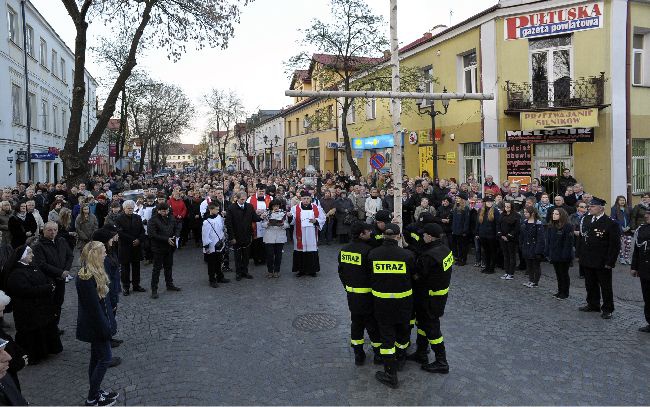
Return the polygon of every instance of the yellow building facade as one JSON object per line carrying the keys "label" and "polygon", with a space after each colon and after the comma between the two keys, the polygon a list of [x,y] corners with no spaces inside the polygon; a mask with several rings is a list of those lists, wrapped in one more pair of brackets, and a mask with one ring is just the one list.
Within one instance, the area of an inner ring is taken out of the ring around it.
{"label": "yellow building facade", "polygon": [[[485,174],[493,175],[496,181],[515,180],[525,184],[538,177],[550,192],[554,192],[554,181],[566,167],[588,191],[611,202],[616,195],[625,195],[628,181],[635,195],[650,189],[650,132],[650,4],[646,1],[603,0],[598,1],[551,0],[547,1],[501,1],[498,5],[443,31],[427,35],[400,51],[401,64],[429,71],[436,81],[422,85],[424,90],[438,92],[494,93],[495,99],[488,101],[451,101],[447,113],[435,116],[437,132],[433,133],[430,114],[420,114],[414,101],[404,102],[402,117],[404,132],[404,172],[413,178],[423,171],[433,172],[433,139],[437,139],[438,177],[464,182],[470,175],[482,180]],[[388,100],[358,102],[355,106],[354,120],[347,128],[359,147],[354,155],[363,173],[371,171],[370,156],[381,153],[390,162],[392,147],[372,148],[374,142],[386,147],[386,136],[393,133]],[[626,138],[628,127],[632,138],[632,155],[627,157]],[[440,102],[434,102],[435,110],[444,113],[445,109]],[[626,163],[631,166],[631,177],[626,175]],[[625,65],[631,61],[630,73]]]}

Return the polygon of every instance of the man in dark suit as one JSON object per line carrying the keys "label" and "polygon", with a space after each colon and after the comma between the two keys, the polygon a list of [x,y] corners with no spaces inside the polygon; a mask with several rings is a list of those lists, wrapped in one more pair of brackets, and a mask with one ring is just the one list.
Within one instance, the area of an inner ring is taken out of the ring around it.
{"label": "man in dark suit", "polygon": [[[618,224],[604,214],[606,201],[595,196],[589,203],[589,214],[583,217],[580,226],[580,238],[582,242],[578,257],[585,274],[585,283],[587,294],[587,305],[580,307],[579,310],[585,312],[601,312],[602,319],[610,319],[614,310],[612,283],[612,270],[615,266],[620,249],[620,232]],[[602,308],[600,302],[601,293],[603,301]]]}
{"label": "man in dark suit", "polygon": [[239,281],[243,278],[251,279],[253,278],[248,272],[248,266],[250,254],[250,248],[252,241],[252,228],[253,222],[261,222],[262,218],[255,212],[252,205],[246,202],[247,195],[244,191],[237,193],[237,199],[236,203],[229,206],[226,217],[226,224],[228,235],[231,238],[230,243],[234,250],[236,270],[236,280]]}

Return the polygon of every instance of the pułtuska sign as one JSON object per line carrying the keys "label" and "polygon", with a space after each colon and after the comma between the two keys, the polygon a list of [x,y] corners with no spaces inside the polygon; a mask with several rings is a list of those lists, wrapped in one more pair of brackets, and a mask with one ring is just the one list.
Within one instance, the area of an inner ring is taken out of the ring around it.
{"label": "pu\u0142tuska sign", "polygon": [[505,27],[504,31],[506,40],[513,40],[527,38],[532,38],[550,36],[564,34],[579,31],[603,28],[604,6],[603,2],[592,3],[555,9],[537,12],[530,14],[507,17],[504,21]]}

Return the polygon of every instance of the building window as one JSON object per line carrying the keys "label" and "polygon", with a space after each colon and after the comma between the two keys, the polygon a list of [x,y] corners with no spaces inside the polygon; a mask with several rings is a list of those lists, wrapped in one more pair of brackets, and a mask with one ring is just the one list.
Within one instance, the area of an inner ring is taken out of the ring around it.
{"label": "building window", "polygon": [[536,106],[552,106],[554,101],[566,100],[571,98],[571,78],[573,70],[572,68],[571,53],[572,47],[571,35],[560,36],[540,39],[533,39],[529,40],[531,82],[532,82],[533,100]]}
{"label": "building window", "polygon": [[47,67],[47,42],[43,39],[41,37],[40,46],[40,53],[39,58],[40,56],[40,62],[43,67]]}
{"label": "building window", "polygon": [[477,58],[476,51],[472,51],[459,56],[460,64],[462,69],[461,74],[461,78],[462,88],[465,93],[477,93]]}
{"label": "building window", "polygon": [[460,178],[465,181],[471,177],[473,177],[476,182],[482,185],[482,162],[481,143],[466,143],[462,145],[462,150],[463,154]]}
{"label": "building window", "polygon": [[354,101],[352,101],[348,110],[347,118],[347,122],[348,124],[355,123],[356,121],[356,112],[355,105]]}
{"label": "building window", "polygon": [[[430,66],[423,68],[423,81],[421,85],[419,90],[425,93],[433,93],[433,68]],[[421,100],[421,106],[430,106],[432,101],[430,100]]]}
{"label": "building window", "polygon": [[316,170],[320,170],[320,148],[310,148],[312,149],[308,149],[308,164],[313,166]]}
{"label": "building window", "polygon": [[53,116],[53,121],[52,119],[53,128],[52,130],[53,134],[58,135],[58,127],[57,123],[58,113],[58,106],[54,105],[53,106],[52,110]]}
{"label": "building window", "polygon": [[32,27],[28,25],[26,27],[26,34],[27,52],[30,56],[34,57],[34,32]]}
{"label": "building window", "polygon": [[334,127],[333,122],[333,106],[331,105],[327,107],[327,118],[328,128],[332,128]]}
{"label": "building window", "polygon": [[42,99],[41,104],[41,129],[44,133],[48,131],[48,123],[49,105],[47,101]]}
{"label": "building window", "polygon": [[644,45],[645,36],[641,34],[634,34],[633,39],[633,85],[642,85],[645,83],[644,78],[644,64],[645,60]]}
{"label": "building window", "polygon": [[66,72],[66,64],[64,59],[62,57],[60,60],[60,70],[61,80],[66,83],[67,83]]}
{"label": "building window", "polygon": [[9,37],[12,42],[17,45],[19,44],[19,40],[18,19],[16,12],[10,7],[8,7],[7,10],[8,25]]}
{"label": "building window", "polygon": [[646,192],[650,192],[650,139],[632,139],[632,192],[638,194]]}
{"label": "building window", "polygon": [[366,114],[367,120],[371,120],[376,119],[376,100],[375,98],[371,98],[367,100],[366,110]]}
{"label": "building window", "polygon": [[19,85],[12,84],[12,122],[15,124],[22,124],[22,104],[21,89]]}
{"label": "building window", "polygon": [[34,119],[37,113],[37,105],[36,96],[35,94],[30,92],[28,97],[29,101],[30,117],[30,124],[29,124],[31,128],[36,129],[36,120]]}
{"label": "building window", "polygon": [[296,135],[299,135],[300,134],[299,119],[300,118],[296,118]]}
{"label": "building window", "polygon": [[305,130],[305,133],[309,133],[311,125],[311,121],[308,114],[306,114],[303,121],[303,126]]}
{"label": "building window", "polygon": [[53,50],[52,49],[51,70],[53,75],[58,76],[58,64],[59,60],[57,51]]}

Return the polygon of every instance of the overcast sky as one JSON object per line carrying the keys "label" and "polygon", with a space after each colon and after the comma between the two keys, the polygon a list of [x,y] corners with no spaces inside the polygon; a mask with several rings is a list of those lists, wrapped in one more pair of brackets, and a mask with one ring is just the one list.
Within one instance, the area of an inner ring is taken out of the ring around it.
{"label": "overcast sky", "polygon": [[[199,113],[194,121],[194,128],[182,136],[184,142],[197,143],[206,125],[205,110],[202,106],[202,95],[212,88],[233,89],[240,95],[248,112],[252,112],[258,109],[278,109],[291,104],[291,99],[283,95],[290,82],[286,76],[284,62],[297,52],[297,42],[300,38],[298,28],[306,28],[313,18],[325,18],[329,13],[329,0],[256,0],[242,10],[241,22],[235,29],[235,35],[226,50],[210,49],[189,52],[177,63],[170,62],[164,52],[149,51],[145,57],[139,59],[138,65],[150,73],[150,77],[179,85],[194,100]],[[398,0],[398,38],[402,45],[413,41],[438,24],[455,24],[495,4],[498,0]],[[75,33],[74,27],[60,0],[30,0],[68,45],[73,50]],[[376,13],[385,16],[387,38],[388,38],[389,0],[366,0]],[[90,42],[107,31],[98,23],[91,23],[88,33]],[[93,76],[101,82],[103,75],[101,68],[89,57],[87,68]]]}

